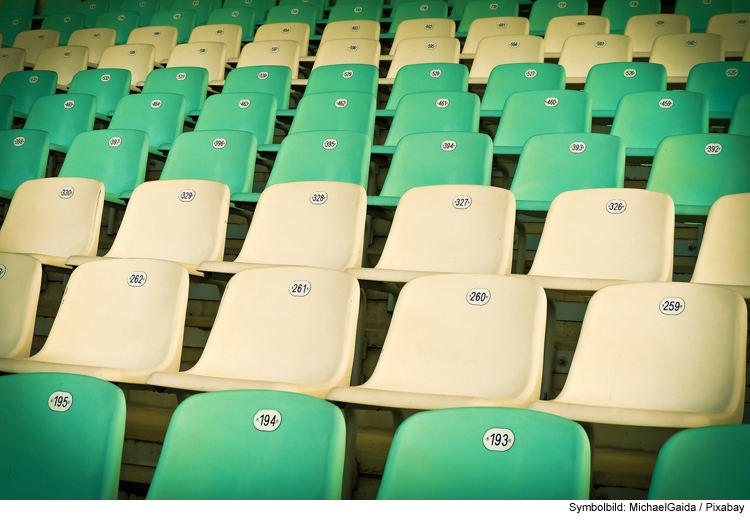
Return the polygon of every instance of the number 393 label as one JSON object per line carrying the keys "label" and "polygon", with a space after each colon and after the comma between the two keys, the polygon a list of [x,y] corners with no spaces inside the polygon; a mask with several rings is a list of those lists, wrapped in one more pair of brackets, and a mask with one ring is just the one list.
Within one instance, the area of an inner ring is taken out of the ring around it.
{"label": "number 393 label", "polygon": [[481,306],[485,305],[489,302],[491,295],[488,289],[475,288],[470,290],[467,294],[466,298],[467,302],[471,305],[477,306]]}
{"label": "number 393 label", "polygon": [[492,428],[485,433],[483,437],[483,443],[485,448],[492,451],[506,452],[513,446],[515,438],[514,439],[514,434],[510,429]]}
{"label": "number 393 label", "polygon": [[51,410],[57,412],[64,412],[70,409],[72,405],[73,401],[72,395],[68,392],[61,391],[57,391],[50,396],[48,400],[48,405]]}
{"label": "number 393 label", "polygon": [[267,431],[265,432],[275,431],[281,425],[281,416],[279,412],[275,410],[269,410],[265,409],[257,412],[254,418],[253,423],[256,429],[260,431]]}
{"label": "number 393 label", "polygon": [[685,306],[685,301],[681,298],[665,298],[660,301],[659,305],[659,309],[662,314],[667,315],[679,315],[684,312]]}

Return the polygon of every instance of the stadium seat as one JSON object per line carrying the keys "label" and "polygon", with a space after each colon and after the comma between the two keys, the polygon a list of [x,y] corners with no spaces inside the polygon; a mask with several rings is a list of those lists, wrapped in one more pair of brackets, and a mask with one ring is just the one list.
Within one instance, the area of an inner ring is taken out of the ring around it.
{"label": "stadium seat", "polygon": [[638,15],[630,18],[625,29],[624,34],[631,37],[633,45],[633,56],[637,58],[647,58],[651,56],[653,46],[656,39],[662,35],[690,33],[690,22],[689,18],[683,15],[665,14],[655,14],[653,15]]}
{"label": "stadium seat", "polygon": [[[194,395],[179,405],[171,420],[159,461],[146,499],[223,499],[266,500],[275,499],[296,500],[341,499],[346,434],[343,414],[334,405],[313,397],[270,390],[244,390]],[[300,443],[301,435],[306,441]]]}
{"label": "stadium seat", "polygon": [[333,388],[325,399],[379,408],[416,409],[480,406],[522,407],[539,398],[541,382],[546,314],[546,298],[542,288],[528,281],[495,275],[454,274],[418,277],[405,285],[399,296],[378,362],[372,375],[362,386]]}
{"label": "stadium seat", "polygon": [[84,178],[57,178],[34,179],[21,183],[16,190],[0,232],[0,252],[23,253],[33,256],[43,264],[63,268],[67,267],[64,262],[72,255],[96,255],[104,198],[104,185],[100,181]]}
{"label": "stadium seat", "polygon": [[451,38],[455,36],[456,23],[452,20],[444,18],[421,18],[417,19],[405,20],[398,26],[398,30],[395,33],[389,55],[393,55],[399,44],[404,40],[415,38],[426,38],[447,37]]}
{"label": "stadium seat", "polygon": [[83,46],[88,48],[89,52],[89,67],[97,68],[104,50],[111,46],[115,46],[116,34],[115,30],[107,28],[93,28],[91,29],[83,29],[75,31],[71,35],[67,45],[74,46]]}
{"label": "stadium seat", "polygon": [[[231,24],[214,24],[196,27],[192,32],[189,40],[189,44],[198,43],[211,43],[222,42],[226,47],[226,58],[225,62],[230,62],[234,63],[238,60],[242,44],[242,28],[237,25]],[[221,79],[223,79],[223,70]]]}
{"label": "stadium seat", "polygon": [[483,38],[477,47],[473,63],[469,74],[472,82],[479,83],[487,82],[493,69],[498,65],[524,63],[544,63],[544,42],[541,37],[525,35],[504,35]]}
{"label": "stadium seat", "polygon": [[444,500],[478,499],[499,500],[550,500],[555,499],[588,500],[591,475],[591,450],[588,437],[583,428],[574,422],[546,414],[521,409],[461,408],[422,412],[408,418],[397,430],[390,449],[377,499]]}
{"label": "stadium seat", "polygon": [[44,18],[51,15],[69,12],[71,11],[72,5],[78,0],[45,0],[42,6],[39,18]]}
{"label": "stadium seat", "polygon": [[709,213],[694,272],[691,279],[693,283],[713,284],[728,287],[738,292],[746,299],[750,299],[750,247],[748,234],[750,206],[750,192],[741,194],[725,195],[714,202]]}
{"label": "stadium seat", "polygon": [[268,0],[225,0],[222,8],[230,8],[234,9],[241,8],[252,8],[255,12],[255,25],[260,25],[265,23],[267,13],[272,6],[272,2]]}
{"label": "stadium seat", "polygon": [[[273,7],[267,11],[265,24],[286,23],[296,22],[305,23],[309,26],[311,35],[316,34],[316,23],[318,16],[317,10],[314,6],[308,5],[302,5],[301,3],[294,5],[281,5]],[[260,24],[260,21],[255,22]]]}
{"label": "stadium seat", "polygon": [[14,98],[15,102],[15,116],[23,118],[27,117],[33,105],[39,97],[54,95],[56,90],[57,82],[57,73],[53,71],[18,71],[7,73],[0,83],[0,95],[10,96]]}
{"label": "stadium seat", "polygon": [[574,15],[570,16],[559,16],[550,20],[544,36],[545,58],[559,58],[563,48],[563,43],[570,37],[585,35],[598,35],[603,38],[605,35],[610,33],[610,22],[606,17],[589,15]]}
{"label": "stadium seat", "polygon": [[321,38],[321,44],[329,40],[346,39],[367,39],[379,41],[380,35],[380,24],[374,21],[364,20],[345,20],[338,22],[330,22],[326,25]]}
{"label": "stadium seat", "polygon": [[18,186],[28,180],[45,178],[49,148],[49,133],[39,130],[20,130],[15,129],[0,131],[0,189],[0,199],[11,200]]}
{"label": "stadium seat", "polygon": [[[72,5],[70,12],[81,14],[84,18],[84,23],[83,28],[94,28],[99,15],[108,11],[109,9],[109,2],[106,0],[97,1],[75,2]],[[142,0],[130,0],[135,2],[137,4]]]}
{"label": "stadium seat", "polygon": [[109,252],[102,257],[78,254],[66,260],[69,266],[80,266],[94,260],[160,259],[180,263],[190,274],[200,276],[196,269],[198,264],[206,260],[216,260],[222,257],[224,249],[229,203],[229,189],[225,184],[212,181],[182,179],[169,181],[152,181],[141,184],[133,191],[120,228]]}
{"label": "stadium seat", "polygon": [[0,440],[0,467],[6,476],[0,484],[0,497],[4,500],[74,500],[117,499],[126,417],[126,403],[122,390],[110,383],[84,376],[54,373],[37,373],[2,377],[0,383],[0,425],[4,432]]}
{"label": "stadium seat", "polygon": [[151,27],[158,26],[171,26],[176,28],[178,32],[177,39],[177,44],[187,43],[192,30],[196,27],[197,13],[191,9],[181,9],[179,10],[164,10],[155,12],[152,17],[151,22]]}
{"label": "stadium seat", "polygon": [[707,97],[709,104],[709,118],[730,119],[736,103],[740,96],[750,93],[750,63],[740,62],[721,62],[696,64],[690,71],[685,90],[702,93]]}
{"label": "stadium seat", "polygon": [[51,47],[59,46],[59,33],[55,30],[32,30],[20,32],[17,36],[13,44],[13,48],[19,48],[25,50],[25,66],[34,68],[33,67],[41,50]]}
{"label": "stadium seat", "polygon": [[300,55],[304,56],[308,55],[310,28],[308,24],[300,22],[286,22],[288,23],[265,24],[259,27],[256,31],[254,42],[261,42],[294,41],[299,44]]}
{"label": "stadium seat", "polygon": [[[401,23],[405,21],[424,19],[446,19],[448,14],[448,3],[441,0],[418,0],[402,2],[393,9],[391,15],[392,19],[388,35],[396,35]],[[455,32],[455,22],[453,25]]]}
{"label": "stadium seat", "polygon": [[402,42],[396,50],[387,75],[387,79],[395,79],[398,72],[401,67],[412,64],[433,63],[451,63],[458,64],[460,52],[460,44],[457,38],[443,37],[437,37],[433,38],[420,38],[408,39]]}
{"label": "stadium seat", "polygon": [[167,69],[190,67],[196,67],[205,68],[208,72],[209,86],[223,84],[225,71],[227,60],[227,48],[225,44],[220,42],[194,42],[196,43],[181,44],[175,47],[171,54],[167,64]]}
{"label": "stadium seat", "polygon": [[605,0],[602,7],[601,15],[609,19],[610,23],[610,33],[615,34],[623,34],[630,18],[641,15],[661,14],[661,0]]}
{"label": "stadium seat", "polygon": [[674,243],[674,204],[668,195],[638,189],[607,188],[568,191],[561,193],[552,201],[531,269],[524,277],[550,290],[589,293],[614,284],[629,282],[668,282],[672,280],[672,270]]}
{"label": "stadium seat", "polygon": [[550,21],[554,18],[562,16],[588,15],[588,4],[587,0],[567,0],[561,2],[557,0],[538,0],[533,3],[529,17],[531,35],[544,35]]}
{"label": "stadium seat", "polygon": [[42,23],[41,29],[46,30],[55,30],[60,34],[59,41],[59,46],[67,46],[70,35],[75,31],[84,28],[84,15],[76,13],[53,14],[45,18]]}
{"label": "stadium seat", "polygon": [[303,96],[298,106],[296,114],[289,130],[289,134],[312,131],[351,131],[363,133],[372,138],[374,134],[376,101],[376,97],[372,94],[359,92],[328,92]]}
{"label": "stadium seat", "polygon": [[100,14],[97,18],[96,25],[97,28],[108,28],[116,30],[116,45],[123,45],[127,43],[130,32],[139,27],[140,21],[140,17],[138,13],[130,11],[114,11]]}
{"label": "stadium seat", "polygon": [[374,3],[363,3],[359,6],[357,3],[341,4],[337,2],[335,6],[332,7],[327,19],[329,24],[344,21],[373,21],[379,23],[381,19],[382,6]]}
{"label": "stadium seat", "polygon": [[4,0],[0,6],[0,17],[26,16],[30,16],[34,15],[35,6],[35,2],[30,2],[27,0]]}
{"label": "stadium seat", "polygon": [[515,200],[508,190],[482,185],[437,185],[414,187],[406,191],[401,198],[381,256],[374,268],[352,268],[347,271],[361,280],[404,283],[418,276],[439,273],[480,273],[508,275],[511,269],[515,215]]}
{"label": "stadium seat", "polygon": [[321,43],[315,58],[313,69],[323,66],[345,64],[366,64],[378,67],[379,63],[381,51],[381,44],[376,40],[357,38],[329,40]]}
{"label": "stadium seat", "polygon": [[724,38],[725,52],[726,57],[730,57],[735,58],[742,57],[744,48],[746,43],[750,37],[750,15],[747,13],[726,13],[712,16],[708,23],[707,33],[719,34]]}
{"label": "stadium seat", "polygon": [[718,14],[732,13],[734,5],[734,0],[676,0],[674,9],[674,13],[690,17],[691,27],[691,31],[696,33],[705,32],[711,17]]}
{"label": "stadium seat", "polygon": [[131,88],[137,88],[142,87],[148,75],[154,68],[154,64],[156,61],[155,49],[153,45],[149,44],[125,44],[127,45],[115,46],[106,49],[102,55],[99,65],[99,69],[120,69],[129,71],[131,74]]}
{"label": "stadium seat", "polygon": [[290,67],[283,65],[261,65],[259,66],[251,66],[239,67],[231,71],[226,77],[222,93],[267,93],[276,97],[278,110],[287,110],[289,105],[292,71]]}
{"label": "stadium seat", "polygon": [[120,199],[121,194],[131,192],[144,181],[147,167],[148,145],[148,137],[145,132],[133,130],[95,130],[78,134],[73,141],[60,171],[59,177],[91,178],[102,181],[105,189],[104,199],[108,202],[124,205],[124,201]]}
{"label": "stadium seat", "polygon": [[565,70],[560,66],[555,64],[535,63],[521,63],[517,64],[505,64],[496,66],[490,74],[480,107],[480,115],[488,117],[500,117],[508,97],[514,93],[527,91],[548,90],[563,90],[565,86]]}
{"label": "stadium seat", "polygon": [[474,21],[468,31],[462,51],[462,55],[470,56],[476,52],[478,44],[485,38],[494,36],[517,35],[529,35],[529,23],[527,18],[521,17],[496,17],[494,18],[482,18]]}
{"label": "stadium seat", "polygon": [[677,215],[705,217],[716,200],[725,195],[750,192],[750,137],[727,134],[717,135],[704,133],[667,137],[658,146],[646,189],[669,194],[674,200]]}
{"label": "stadium seat", "polygon": [[270,41],[252,42],[244,46],[237,64],[237,70],[244,67],[255,66],[269,67],[272,66],[287,66],[291,72],[291,80],[297,79],[299,67],[300,47],[298,43],[293,41],[277,40],[279,41]]}
{"label": "stadium seat", "polygon": [[196,26],[202,26],[208,24],[208,18],[214,4],[213,0],[172,0],[169,8],[172,10],[192,10],[196,12]]}
{"label": "stadium seat", "polygon": [[6,95],[0,95],[0,131],[8,130],[11,129],[13,121],[15,108],[15,100],[12,96]]}
{"label": "stadium seat", "polygon": [[750,425],[723,425],[681,431],[670,438],[660,450],[650,485],[648,499],[653,500],[750,500],[750,482],[746,477],[750,468],[750,452],[746,449],[750,441]]}
{"label": "stadium seat", "polygon": [[195,131],[242,131],[252,133],[257,139],[258,146],[272,144],[273,140],[276,110],[277,106],[276,98],[270,94],[260,93],[224,93],[214,95],[207,99],[203,109],[195,127]]}
{"label": "stadium seat", "polygon": [[39,261],[27,255],[8,253],[0,253],[0,303],[4,316],[0,320],[0,357],[12,358],[30,356],[42,276],[42,267]]}
{"label": "stadium seat", "polygon": [[139,28],[132,31],[128,39],[127,45],[146,44],[154,46],[154,61],[155,65],[166,64],[172,50],[176,47],[178,34],[177,28],[170,26],[151,27]]}
{"label": "stadium seat", "polygon": [[693,66],[700,63],[724,61],[724,48],[723,37],[719,35],[699,33],[684,33],[680,34],[661,35],[655,41],[649,61],[662,64],[667,68],[668,82],[685,82]]}
{"label": "stadium seat", "polygon": [[528,139],[539,134],[566,133],[591,133],[592,106],[591,97],[587,93],[570,90],[536,90],[511,94],[507,99],[503,110],[503,114],[494,139],[494,153],[504,155],[519,155]]}
{"label": "stadium seat", "polygon": [[[286,137],[282,142],[265,188],[281,183],[305,181],[338,181],[357,184],[366,189],[369,175],[371,141],[367,135],[361,133],[348,131],[315,131],[295,133]],[[257,202],[260,193],[242,193],[231,196],[234,202]]]}
{"label": "stadium seat", "polygon": [[398,104],[404,96],[416,93],[435,92],[468,92],[468,70],[465,65],[449,63],[433,63],[431,64],[413,64],[402,67],[397,74],[386,105],[386,110],[395,111]]}
{"label": "stadium seat", "polygon": [[194,117],[199,116],[205,103],[209,80],[209,74],[208,69],[201,67],[170,67],[155,69],[149,73],[143,86],[142,93],[172,93],[184,96],[186,101],[186,116]]}
{"label": "stadium seat", "polygon": [[57,73],[57,88],[66,91],[75,74],[88,68],[89,56],[89,52],[88,48],[81,46],[59,46],[61,47],[48,48],[41,51],[34,66],[34,70],[53,71]]}
{"label": "stadium seat", "polygon": [[739,135],[750,136],[750,94],[746,94],[737,99],[730,123],[728,131],[729,134],[735,134]]}
{"label": "stadium seat", "polygon": [[621,97],[630,93],[653,91],[665,91],[667,87],[667,79],[666,70],[663,65],[654,63],[635,62],[614,62],[594,65],[589,71],[586,81],[584,91],[590,95],[592,100],[592,113],[595,118],[603,117],[613,118]]}
{"label": "stadium seat", "polygon": [[255,27],[256,13],[254,8],[238,7],[236,8],[227,8],[217,9],[211,12],[208,21],[209,25],[227,25],[232,24],[241,27],[241,42],[248,42],[253,40],[255,33]]}
{"label": "stadium seat", "polygon": [[0,18],[0,32],[3,36],[3,40],[5,43],[5,47],[8,48],[13,45],[16,37],[19,33],[30,30],[32,26],[32,16],[4,16]]}
{"label": "stadium seat", "polygon": [[492,164],[492,154],[489,136],[474,132],[445,131],[410,134],[402,138],[397,145],[380,196],[368,196],[368,204],[375,206],[395,207],[403,194],[411,188],[430,185],[464,184],[473,185],[490,185]]}
{"label": "stadium seat", "polygon": [[735,292],[711,286],[668,282],[618,285],[605,288],[594,294],[589,303],[568,376],[562,391],[554,400],[532,402],[529,408],[584,422],[648,427],[687,428],[741,422],[743,412],[746,359],[747,308],[741,296]]}
{"label": "stadium seat", "polygon": [[131,79],[131,71],[115,68],[91,70],[78,72],[73,78],[68,90],[69,94],[79,93],[93,95],[96,99],[96,118],[107,119],[112,116],[117,105],[121,99],[130,93]]}
{"label": "stadium seat", "polygon": [[72,94],[71,93],[39,97],[33,105],[23,128],[47,131],[50,137],[50,149],[60,152],[66,152],[72,141],[77,134],[93,129],[96,110],[96,97],[86,94]]}
{"label": "stadium seat", "polygon": [[378,68],[372,65],[362,64],[339,64],[317,67],[311,72],[305,90],[306,96],[318,93],[343,91],[376,94],[378,85]]}
{"label": "stadium seat", "polygon": [[[159,10],[160,6],[159,0],[123,0],[120,4],[118,9],[124,11],[131,11],[139,14],[140,26],[144,27],[152,25],[151,23],[153,15]],[[166,5],[169,2],[165,2]]]}
{"label": "stadium seat", "polygon": [[654,91],[627,94],[622,97],[616,111],[610,134],[623,138],[628,156],[653,156],[659,143],[666,137],[683,134],[708,133],[708,101],[703,94],[677,91]]}
{"label": "stadium seat", "polygon": [[116,107],[108,130],[127,129],[145,131],[149,137],[149,152],[159,155],[163,151],[169,151],[174,140],[182,133],[186,112],[186,99],[181,95],[169,93],[149,93],[145,94],[134,94],[122,98]]}
{"label": "stadium seat", "polygon": [[[495,0],[473,0],[468,2],[461,17],[457,32],[461,36],[466,36],[473,22],[480,19],[504,17],[518,17],[518,3],[514,0],[506,0],[499,2]],[[455,4],[450,18],[454,18],[454,14],[456,9]],[[459,18],[454,19],[459,20]]]}
{"label": "stadium seat", "polygon": [[632,62],[632,42],[629,36],[621,35],[597,34],[599,35],[585,35],[569,37],[563,45],[563,50],[560,55],[559,64],[565,68],[568,83],[584,83],[591,68],[599,64],[617,62]]}
{"label": "stadium seat", "polygon": [[620,188],[624,187],[625,149],[622,140],[616,137],[603,134],[583,133],[563,133],[551,134],[547,133],[530,137],[523,147],[516,171],[510,188],[516,198],[516,208],[520,211],[547,211],[555,198],[563,192],[583,189]]}
{"label": "stadium seat", "polygon": [[0,81],[2,81],[9,73],[22,71],[24,68],[26,51],[18,48],[3,48],[0,52]]}

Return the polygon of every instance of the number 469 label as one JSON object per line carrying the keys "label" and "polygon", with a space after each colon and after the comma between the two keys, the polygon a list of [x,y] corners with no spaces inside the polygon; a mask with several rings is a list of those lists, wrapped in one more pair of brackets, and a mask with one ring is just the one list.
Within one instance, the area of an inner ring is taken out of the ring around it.
{"label": "number 469 label", "polygon": [[265,409],[257,412],[254,418],[253,423],[256,429],[260,431],[268,431],[266,432],[274,431],[281,425],[281,416],[279,412],[275,410],[269,410]]}
{"label": "number 469 label", "polygon": [[483,445],[489,450],[503,452],[508,451],[513,446],[515,438],[514,439],[514,434],[510,429],[492,428],[485,433],[483,437]]}
{"label": "number 469 label", "polygon": [[72,405],[73,399],[72,395],[68,392],[61,391],[57,391],[50,396],[48,400],[48,405],[51,410],[57,412],[64,412],[68,410]]}

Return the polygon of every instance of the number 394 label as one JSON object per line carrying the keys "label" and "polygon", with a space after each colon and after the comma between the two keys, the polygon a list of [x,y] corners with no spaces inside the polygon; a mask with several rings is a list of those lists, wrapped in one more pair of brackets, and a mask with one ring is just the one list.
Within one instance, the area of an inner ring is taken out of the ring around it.
{"label": "number 394 label", "polygon": [[73,399],[72,395],[68,392],[61,391],[57,391],[50,396],[48,400],[48,405],[51,410],[57,412],[64,412],[68,410],[72,405]]}
{"label": "number 394 label", "polygon": [[264,409],[257,412],[254,418],[253,423],[256,429],[260,431],[268,431],[266,432],[274,431],[281,425],[281,416],[279,412],[275,410],[268,410]]}
{"label": "number 394 label", "polygon": [[514,434],[510,429],[492,428],[485,433],[483,437],[483,443],[485,448],[492,451],[497,451],[504,452],[509,450],[513,446],[515,438],[514,439]]}
{"label": "number 394 label", "polygon": [[659,309],[662,314],[667,315],[680,315],[684,311],[685,307],[685,301],[681,298],[665,298],[660,301],[659,305]]}

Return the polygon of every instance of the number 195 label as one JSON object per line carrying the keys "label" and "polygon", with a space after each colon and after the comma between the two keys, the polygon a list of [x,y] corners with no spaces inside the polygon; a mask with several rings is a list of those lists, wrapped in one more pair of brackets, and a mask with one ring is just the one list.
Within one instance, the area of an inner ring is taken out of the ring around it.
{"label": "number 195 label", "polygon": [[48,405],[51,410],[57,412],[64,412],[68,410],[72,405],[73,399],[72,395],[68,392],[61,391],[57,391],[50,396],[48,400]]}

